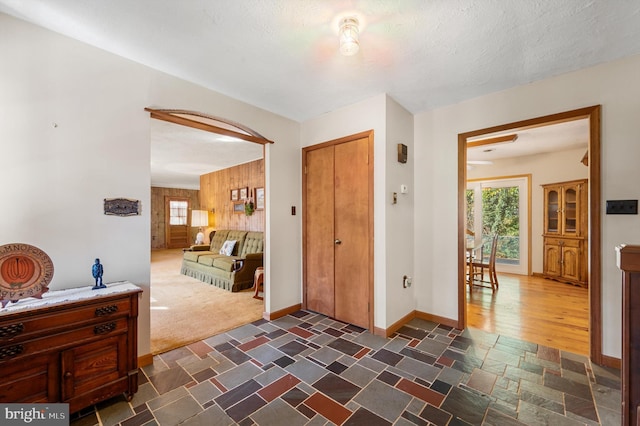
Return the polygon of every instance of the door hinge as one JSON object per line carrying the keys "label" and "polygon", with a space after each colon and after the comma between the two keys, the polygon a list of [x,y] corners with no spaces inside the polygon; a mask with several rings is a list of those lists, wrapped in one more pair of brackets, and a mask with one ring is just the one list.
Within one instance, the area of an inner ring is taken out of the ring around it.
{"label": "door hinge", "polygon": [[370,312],[370,302],[368,302],[367,307],[368,307],[367,312]]}

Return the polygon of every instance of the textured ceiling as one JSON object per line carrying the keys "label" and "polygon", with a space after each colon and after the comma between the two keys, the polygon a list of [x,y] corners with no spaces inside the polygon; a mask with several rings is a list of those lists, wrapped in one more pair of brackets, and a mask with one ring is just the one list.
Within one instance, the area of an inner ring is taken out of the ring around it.
{"label": "textured ceiling", "polygon": [[[414,113],[635,54],[640,54],[640,0],[208,0],[0,0],[0,11],[292,119],[302,121],[384,92]],[[200,174],[254,159],[258,154],[215,142],[216,135],[175,128],[151,121],[152,185],[198,188]],[[351,58],[338,54],[337,23],[343,16],[355,16],[361,21],[360,52]],[[469,159],[488,160],[514,155],[532,155],[534,151],[521,152],[524,140],[531,140],[543,129],[520,135],[517,144],[502,146],[491,154],[469,150]],[[554,137],[552,147],[576,145],[576,133],[586,134],[583,126],[554,129],[565,138]]]}
{"label": "textured ceiling", "polygon": [[[84,0],[0,0],[0,11],[15,16],[298,121],[304,120],[381,93],[387,93],[413,113],[437,107],[630,55],[640,53],[640,1],[636,0],[322,0]],[[356,15],[361,22],[360,52],[354,57],[343,57],[338,54],[337,21],[344,15]]]}

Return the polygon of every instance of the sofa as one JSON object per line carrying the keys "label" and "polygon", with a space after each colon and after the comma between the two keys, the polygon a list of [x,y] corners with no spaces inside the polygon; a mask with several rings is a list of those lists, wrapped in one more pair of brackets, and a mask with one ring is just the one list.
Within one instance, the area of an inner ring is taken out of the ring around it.
{"label": "sofa", "polygon": [[[184,251],[181,269],[181,273],[232,292],[235,292],[252,287],[256,268],[263,266],[263,255],[264,239],[263,232],[232,230],[217,230],[211,239],[210,245],[195,245]],[[221,253],[222,247],[229,250],[225,253]]]}

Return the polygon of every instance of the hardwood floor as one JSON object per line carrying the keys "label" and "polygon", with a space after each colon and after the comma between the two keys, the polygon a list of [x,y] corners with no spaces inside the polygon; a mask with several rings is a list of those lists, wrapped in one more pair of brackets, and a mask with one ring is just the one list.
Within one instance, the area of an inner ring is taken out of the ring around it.
{"label": "hardwood floor", "polygon": [[587,356],[589,352],[589,314],[588,289],[536,277],[498,273],[499,289],[493,293],[490,288],[474,287],[470,290],[467,286],[467,326],[498,334],[512,337]]}

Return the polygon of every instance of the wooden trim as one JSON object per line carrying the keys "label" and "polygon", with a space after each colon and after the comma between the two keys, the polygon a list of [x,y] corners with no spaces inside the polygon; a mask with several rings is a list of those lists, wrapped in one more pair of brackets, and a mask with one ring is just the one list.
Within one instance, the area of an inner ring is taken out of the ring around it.
{"label": "wooden trim", "polygon": [[458,251],[457,255],[458,259],[457,265],[458,279],[458,320],[455,328],[464,329],[467,323],[466,318],[466,278],[465,274],[466,260],[466,218],[465,214],[466,204],[467,168],[466,169],[467,155],[467,148],[466,144],[467,136],[463,134],[458,134]]}
{"label": "wooden trim", "polygon": [[[364,138],[368,138],[368,177],[369,183],[368,187],[369,209],[369,257],[369,298],[368,302],[369,306],[369,328],[375,335],[379,329],[374,326],[374,255],[374,130],[368,130],[359,133],[302,148],[302,205],[303,212],[307,212],[306,205],[307,201],[306,192],[307,180],[306,165],[307,153],[311,151],[341,144]],[[306,284],[307,280],[306,261],[306,237],[307,231],[306,216],[303,216],[302,224],[303,258],[303,298],[302,307],[306,308],[307,304],[306,295]]]}
{"label": "wooden trim", "polygon": [[597,105],[590,108],[589,118],[590,128],[589,146],[588,150],[590,155],[589,174],[589,238],[590,256],[589,267],[590,322],[590,333],[591,337],[590,348],[590,359],[597,364],[603,364],[602,343],[602,289],[601,285],[602,267],[601,261],[602,255],[601,228],[601,106]]}
{"label": "wooden trim", "polygon": [[613,357],[605,355],[602,355],[602,361],[601,365],[608,367],[617,369],[621,369],[622,365],[622,362],[620,358]]}
{"label": "wooden trim", "polygon": [[138,367],[141,368],[145,366],[153,364],[153,354],[149,353],[138,357]]}
{"label": "wooden trim", "polygon": [[277,311],[271,312],[263,312],[263,318],[268,321],[272,321],[285,316],[296,312],[302,309],[302,304],[297,304],[282,309]]}
{"label": "wooden trim", "polygon": [[374,334],[383,337],[388,338],[394,334],[395,332],[415,318],[417,318],[455,328],[457,328],[458,321],[452,319],[439,316],[415,310],[410,312],[394,323],[385,329],[377,327],[374,330]]}
{"label": "wooden trim", "polygon": [[437,323],[457,329],[462,330],[462,328],[458,326],[460,322],[452,319],[419,311],[415,311],[415,317],[421,319]]}
{"label": "wooden trim", "polygon": [[498,144],[511,143],[516,141],[518,137],[516,133],[507,135],[489,138],[478,140],[470,141],[466,143],[467,149],[482,146],[494,144]]}
{"label": "wooden trim", "polygon": [[[246,127],[234,122],[222,118],[210,116],[200,113],[192,111],[160,109],[145,108],[145,111],[150,112],[150,117],[156,119],[173,123],[209,132],[233,137],[247,141],[261,144],[274,143],[263,137],[256,132]],[[229,126],[236,128],[241,131],[236,131],[173,114],[188,115],[196,117],[200,117],[219,122]]]}
{"label": "wooden trim", "polygon": [[387,338],[389,337],[399,329],[406,324],[416,317],[416,310],[410,312],[406,315],[385,329],[379,329],[384,334],[378,334]]}
{"label": "wooden trim", "polygon": [[466,181],[467,139],[483,135],[514,129],[524,129],[542,127],[548,125],[588,118],[590,127],[589,150],[590,163],[589,170],[589,236],[590,240],[589,267],[590,321],[590,358],[595,364],[603,364],[602,345],[602,331],[601,282],[602,270],[601,257],[602,253],[601,240],[601,214],[600,210],[601,198],[601,105],[596,105],[588,107],[476,130],[458,134],[458,320],[459,328],[464,328],[466,324],[465,308],[466,304],[465,277],[464,273],[465,259],[464,245],[465,241],[465,217],[464,213]]}

